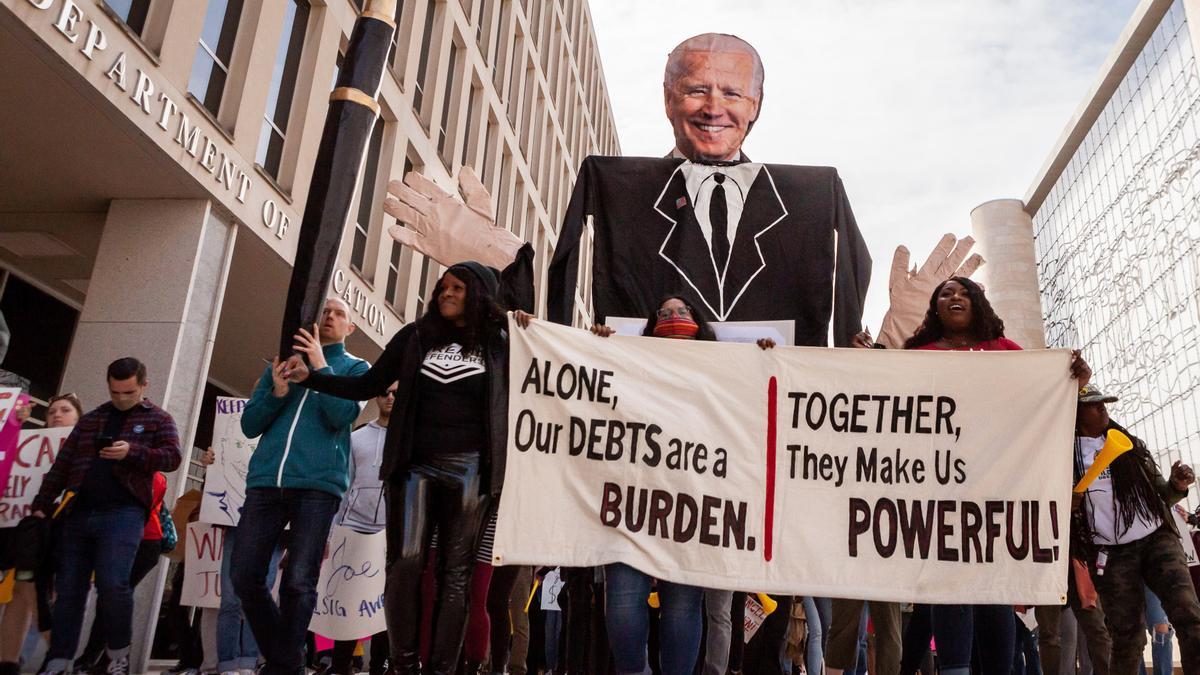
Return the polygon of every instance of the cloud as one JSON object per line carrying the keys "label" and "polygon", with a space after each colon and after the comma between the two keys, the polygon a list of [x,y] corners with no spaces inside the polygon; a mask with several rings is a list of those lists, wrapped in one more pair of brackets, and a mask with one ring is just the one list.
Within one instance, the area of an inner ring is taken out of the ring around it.
{"label": "cloud", "polygon": [[766,68],[764,111],[744,147],[756,161],[837,166],[875,262],[865,321],[876,332],[887,305],[887,274],[895,246],[904,243],[922,260],[943,232],[970,233],[969,210],[989,199],[1024,196],[1137,4],[1136,0],[958,0],[857,0],[714,2],[647,2],[635,0],[597,0],[590,5],[623,154],[661,156],[671,148],[673,136],[662,107],[661,78],[667,52],[688,36],[711,31],[735,33],[757,46]]}

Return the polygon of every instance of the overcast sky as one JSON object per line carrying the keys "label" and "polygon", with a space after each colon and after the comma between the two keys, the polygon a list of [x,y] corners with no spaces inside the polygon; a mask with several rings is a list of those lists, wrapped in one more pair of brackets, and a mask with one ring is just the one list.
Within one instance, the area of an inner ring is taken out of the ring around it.
{"label": "overcast sky", "polygon": [[837,166],[875,263],[865,320],[875,334],[887,306],[887,276],[895,247],[903,242],[921,262],[943,233],[970,234],[969,210],[988,199],[1024,196],[1136,7],[1134,0],[772,0],[711,1],[591,0],[590,6],[623,154],[660,157],[673,147],[672,131],[663,111],[661,84],[666,54],[685,37],[704,32],[732,32],[754,44],[766,64],[764,109],[744,148],[758,162]]}

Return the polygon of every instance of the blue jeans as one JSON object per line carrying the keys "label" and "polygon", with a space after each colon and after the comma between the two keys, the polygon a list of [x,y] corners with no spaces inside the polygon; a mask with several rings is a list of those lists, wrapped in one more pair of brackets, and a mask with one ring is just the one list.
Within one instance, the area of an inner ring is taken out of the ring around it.
{"label": "blue jeans", "polygon": [[[1173,671],[1173,649],[1172,638],[1174,634],[1174,629],[1169,627],[1169,621],[1159,598],[1147,587],[1145,591],[1146,610],[1145,614],[1146,626],[1150,635],[1153,669],[1153,675],[1170,675]],[[1159,633],[1154,630],[1156,625],[1168,625],[1168,631],[1164,633]],[[1146,673],[1144,663],[1141,666],[1141,673]]]}
{"label": "blue jeans", "polygon": [[[606,622],[615,670],[620,675],[645,673],[647,666],[647,648],[649,628],[649,608],[647,601],[650,591],[651,577],[625,564],[615,563],[605,566]],[[692,675],[698,657],[702,631],[702,609],[703,589],[659,580],[657,588],[661,605],[660,638],[660,661],[663,675]]]}
{"label": "blue jeans", "polygon": [[802,599],[808,632],[807,645],[806,672],[818,675],[823,672],[824,662],[824,644],[829,629],[832,613],[831,600],[827,598],[818,598],[807,596]]}
{"label": "blue jeans", "polygon": [[[247,490],[236,543],[231,556],[231,575],[234,589],[266,662],[265,674],[269,675],[299,672],[303,668],[306,633],[317,601],[316,587],[323,555],[332,522],[341,500],[331,493],[309,489],[277,488],[251,488]],[[278,605],[272,597],[268,577],[276,551],[280,547],[289,522],[287,545],[288,562],[283,572]]]}
{"label": "blue jeans", "polygon": [[932,605],[931,610],[933,632],[937,647],[940,670],[945,675],[964,675],[970,671],[972,650],[977,648],[982,666],[981,675],[1010,675],[1015,656],[1016,628],[1016,618],[1010,605]]}
{"label": "blue jeans", "polygon": [[[237,527],[227,527],[225,531],[220,579],[221,598],[217,627],[217,642],[218,672],[225,672],[242,669],[255,669],[260,652],[249,623],[244,617],[241,603],[234,589],[231,571],[231,562],[236,541]],[[277,548],[272,557],[266,580],[267,587],[273,587],[282,551]]]}
{"label": "blue jeans", "polygon": [[562,623],[562,611],[554,610],[548,610],[543,613],[545,625],[544,630],[544,652],[547,671],[555,671],[559,669],[558,646]]}
{"label": "blue jeans", "polygon": [[53,609],[51,642],[47,657],[49,670],[68,670],[76,653],[91,579],[94,572],[99,601],[98,605],[105,630],[106,644],[111,657],[127,655],[131,641],[133,602],[130,575],[147,519],[147,511],[137,505],[99,511],[78,509],[67,515],[58,552],[56,586],[57,598]]}

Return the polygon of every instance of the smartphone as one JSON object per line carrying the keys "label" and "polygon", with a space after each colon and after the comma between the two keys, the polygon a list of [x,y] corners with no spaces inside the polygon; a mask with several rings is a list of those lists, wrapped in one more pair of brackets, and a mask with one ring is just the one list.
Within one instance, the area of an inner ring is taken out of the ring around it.
{"label": "smartphone", "polygon": [[95,443],[95,447],[97,451],[110,446],[115,442],[114,438],[110,436],[102,434],[102,435],[97,436]]}

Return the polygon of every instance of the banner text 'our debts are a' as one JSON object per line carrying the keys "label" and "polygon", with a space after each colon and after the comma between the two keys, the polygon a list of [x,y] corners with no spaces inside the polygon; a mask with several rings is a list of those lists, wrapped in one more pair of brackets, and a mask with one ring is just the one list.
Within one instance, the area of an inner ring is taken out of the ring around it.
{"label": "banner text 'our debts are a'", "polygon": [[703,586],[875,599],[988,602],[1058,602],[1066,587],[1065,559],[1074,396],[1066,351],[941,353],[801,348],[776,348],[644,338],[599,338],[582,331],[536,321],[529,329],[511,328],[508,462],[495,550],[500,562],[578,565],[624,562],[664,579]]}

